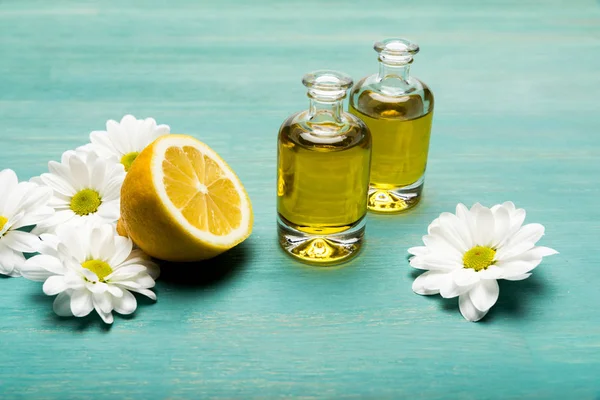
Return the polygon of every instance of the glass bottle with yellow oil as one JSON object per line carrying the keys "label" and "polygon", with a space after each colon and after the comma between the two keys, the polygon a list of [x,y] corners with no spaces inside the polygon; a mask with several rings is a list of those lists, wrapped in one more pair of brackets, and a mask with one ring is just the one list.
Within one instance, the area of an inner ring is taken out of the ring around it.
{"label": "glass bottle with yellow oil", "polygon": [[359,251],[364,236],[371,154],[371,138],[368,128],[359,118],[343,111],[343,102],[353,82],[349,76],[335,71],[317,71],[303,76],[303,83],[308,89],[309,109],[292,115],[281,125],[278,138],[278,168],[277,191],[278,227],[279,242],[283,249],[294,257],[313,264],[330,265],[348,260]]}
{"label": "glass bottle with yellow oil", "polygon": [[434,104],[433,95],[428,86],[409,74],[414,55],[419,51],[419,46],[404,39],[388,39],[373,45],[379,56],[379,73],[364,78],[356,84],[350,95],[349,104],[349,111],[364,121],[371,131],[373,142],[373,147],[368,205],[369,209],[376,212],[389,213],[401,212],[411,208],[420,201],[423,186],[428,154]]}

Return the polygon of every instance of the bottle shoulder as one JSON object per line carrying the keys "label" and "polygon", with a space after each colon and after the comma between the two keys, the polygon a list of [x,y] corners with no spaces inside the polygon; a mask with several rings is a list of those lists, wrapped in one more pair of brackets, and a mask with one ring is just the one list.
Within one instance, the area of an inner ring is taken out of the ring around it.
{"label": "bottle shoulder", "polygon": [[373,118],[389,118],[405,120],[410,120],[419,118],[433,111],[434,105],[434,98],[433,93],[425,83],[416,78],[411,77],[400,85],[387,85],[379,79],[378,74],[374,74],[366,77],[357,82],[350,95],[349,102],[351,108],[361,113]]}
{"label": "bottle shoulder", "polygon": [[296,145],[317,151],[339,151],[348,149],[356,146],[371,147],[371,135],[369,130],[362,120],[352,114],[345,112],[341,113],[342,124],[328,123],[312,123],[308,117],[308,111],[304,110],[290,115],[283,123],[280,128],[278,139],[280,143],[291,145]]}

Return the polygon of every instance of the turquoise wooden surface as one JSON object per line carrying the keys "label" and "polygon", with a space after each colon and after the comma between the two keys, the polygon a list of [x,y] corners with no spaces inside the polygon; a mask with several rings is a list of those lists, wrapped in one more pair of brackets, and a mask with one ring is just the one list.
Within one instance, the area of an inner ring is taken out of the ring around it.
{"label": "turquoise wooden surface", "polygon": [[[600,236],[600,105],[600,2],[591,0],[410,2],[374,1],[213,2],[191,1],[130,1],[2,0],[0,4],[0,168],[14,168],[23,180],[45,171],[47,161],[85,142],[89,131],[103,128],[105,120],[129,113],[170,124],[173,131],[193,134],[217,150],[237,170],[253,201],[256,218],[253,236],[243,245],[214,261],[188,266],[164,265],[156,305],[144,300],[133,318],[118,317],[109,329],[98,318],[64,319],[53,316],[50,298],[42,294],[40,284],[20,279],[0,279],[0,398],[285,398],[460,399],[555,398],[597,399],[600,395],[600,256],[597,249]],[[347,71],[357,79],[377,69],[372,41],[401,34],[422,45],[413,69],[436,93],[436,110],[424,202],[412,213],[394,218],[369,215],[366,247],[360,257],[342,269],[318,270],[299,265],[279,252],[275,239],[275,147],[277,127],[288,114],[308,106],[300,79],[306,71],[327,67]],[[544,243],[562,254],[546,259],[527,282],[502,282],[499,302],[481,323],[468,323],[461,317],[456,301],[417,296],[410,290],[415,274],[407,264],[406,248],[419,244],[429,222],[443,211],[452,211],[457,202],[493,204],[511,200],[528,211],[528,221],[546,224]]]}

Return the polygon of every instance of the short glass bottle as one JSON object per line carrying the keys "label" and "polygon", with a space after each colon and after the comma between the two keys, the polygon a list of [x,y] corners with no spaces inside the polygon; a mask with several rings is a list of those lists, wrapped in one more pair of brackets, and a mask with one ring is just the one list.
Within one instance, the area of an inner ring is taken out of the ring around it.
{"label": "short glass bottle", "polygon": [[292,115],[281,125],[278,138],[278,166],[277,189],[278,231],[280,245],[290,255],[305,262],[322,265],[336,264],[351,259],[360,249],[364,235],[371,156],[371,138],[368,128],[360,119],[343,111],[343,101],[353,82],[349,76],[335,71],[318,71],[304,75],[302,82],[308,89],[310,108]]}
{"label": "short glass bottle", "polygon": [[427,85],[409,74],[414,55],[419,51],[418,45],[404,39],[388,39],[374,44],[380,64],[379,73],[364,78],[356,84],[350,95],[349,104],[349,111],[364,121],[371,131],[373,142],[373,148],[368,206],[371,211],[386,213],[402,212],[413,207],[420,201],[428,155],[434,104],[433,95]]}

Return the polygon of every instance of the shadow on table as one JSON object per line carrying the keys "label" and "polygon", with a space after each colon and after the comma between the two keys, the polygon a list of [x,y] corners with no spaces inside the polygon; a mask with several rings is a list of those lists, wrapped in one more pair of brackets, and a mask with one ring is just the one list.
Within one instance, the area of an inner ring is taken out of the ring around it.
{"label": "shadow on table", "polygon": [[[542,280],[539,274],[533,274],[530,278],[520,281],[515,281],[499,280],[500,295],[497,302],[488,313],[480,322],[483,323],[491,323],[496,319],[500,319],[504,317],[517,318],[525,318],[531,310],[530,304],[530,300],[542,297],[547,291],[547,283]],[[433,296],[422,296],[439,303],[442,310],[460,314],[458,302],[458,297],[449,299],[445,299],[438,295]],[[412,280],[425,271],[417,270],[413,270],[410,274]]]}
{"label": "shadow on table", "polygon": [[179,290],[206,288],[213,287],[223,284],[239,273],[244,267],[249,257],[249,245],[247,241],[212,259],[198,262],[174,262],[158,261],[161,269],[161,275],[159,279],[163,287],[175,287]]}
{"label": "shadow on table", "polygon": [[[52,310],[52,305],[55,298],[37,292],[30,297],[31,301],[41,306],[39,308],[50,309],[47,319],[47,321],[51,323],[58,328],[62,327],[77,331],[85,331],[89,329],[95,328],[99,331],[108,333],[111,329],[112,325],[104,323],[98,314],[93,310],[88,316],[79,318],[73,317],[61,317],[55,314]],[[122,316],[114,312],[113,313],[114,319],[125,318],[133,318],[133,316]]]}

